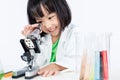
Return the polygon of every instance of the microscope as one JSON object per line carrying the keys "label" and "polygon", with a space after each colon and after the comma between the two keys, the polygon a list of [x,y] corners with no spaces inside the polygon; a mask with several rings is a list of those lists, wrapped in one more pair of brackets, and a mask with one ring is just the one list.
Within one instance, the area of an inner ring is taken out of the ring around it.
{"label": "microscope", "polygon": [[18,78],[24,76],[25,76],[25,79],[30,79],[38,75],[37,73],[39,68],[39,67],[36,62],[36,58],[39,53],[40,55],[40,47],[39,46],[41,42],[40,38],[41,40],[40,35],[40,28],[35,29],[32,33],[31,33],[28,35],[26,39],[20,39],[20,42],[25,52],[24,51],[23,55],[21,55],[22,60],[26,62],[27,62],[27,66],[26,66],[23,68],[17,71],[13,71],[12,79],[13,78]]}

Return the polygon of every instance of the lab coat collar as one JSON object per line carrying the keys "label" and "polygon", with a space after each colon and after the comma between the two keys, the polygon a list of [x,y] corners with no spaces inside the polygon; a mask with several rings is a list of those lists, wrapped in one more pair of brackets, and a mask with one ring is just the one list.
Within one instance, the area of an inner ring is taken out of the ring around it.
{"label": "lab coat collar", "polygon": [[67,39],[66,39],[69,34],[70,34],[73,27],[72,23],[71,25],[70,23],[67,27],[66,25],[66,28],[62,31],[60,39],[61,42],[66,42]]}

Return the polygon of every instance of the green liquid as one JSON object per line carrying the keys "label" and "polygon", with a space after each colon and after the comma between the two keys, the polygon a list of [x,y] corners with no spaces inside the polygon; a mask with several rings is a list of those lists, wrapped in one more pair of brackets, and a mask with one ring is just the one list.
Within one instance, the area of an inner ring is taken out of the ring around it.
{"label": "green liquid", "polygon": [[2,78],[4,75],[4,73],[0,73],[0,80],[2,80]]}

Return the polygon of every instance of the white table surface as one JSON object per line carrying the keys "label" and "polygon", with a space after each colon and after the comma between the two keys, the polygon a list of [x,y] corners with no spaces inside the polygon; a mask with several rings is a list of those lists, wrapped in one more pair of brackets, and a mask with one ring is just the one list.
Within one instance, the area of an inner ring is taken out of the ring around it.
{"label": "white table surface", "polygon": [[1,79],[4,80],[78,80],[78,76],[79,77],[77,72],[68,71],[65,71],[61,72],[57,75],[56,76],[44,77],[38,76],[31,79],[26,79],[23,77],[15,79],[11,78],[12,77],[6,78]]}

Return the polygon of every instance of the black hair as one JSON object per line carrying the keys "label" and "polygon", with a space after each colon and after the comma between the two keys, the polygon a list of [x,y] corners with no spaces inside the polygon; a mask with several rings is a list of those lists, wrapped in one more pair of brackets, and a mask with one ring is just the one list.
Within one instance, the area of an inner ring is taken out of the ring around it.
{"label": "black hair", "polygon": [[55,12],[57,15],[59,19],[61,28],[62,30],[66,29],[64,28],[69,25],[71,21],[71,12],[69,7],[66,1],[67,0],[28,0],[27,9],[28,20],[30,24],[32,24],[36,23],[35,16],[42,17],[45,15],[42,13],[41,6],[40,7],[41,3],[43,7],[50,13]]}

